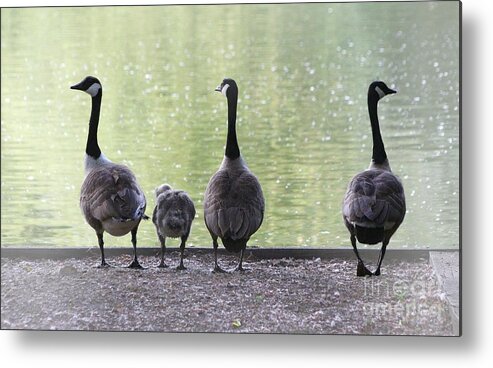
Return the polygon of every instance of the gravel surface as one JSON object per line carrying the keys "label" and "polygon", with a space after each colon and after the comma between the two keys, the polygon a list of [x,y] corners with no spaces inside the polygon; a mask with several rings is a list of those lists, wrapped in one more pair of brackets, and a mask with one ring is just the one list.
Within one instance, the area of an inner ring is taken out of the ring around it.
{"label": "gravel surface", "polygon": [[[204,332],[339,334],[436,335],[452,335],[452,325],[444,293],[439,288],[432,268],[425,259],[414,262],[384,262],[381,277],[359,278],[355,276],[356,264],[355,260],[333,259],[247,259],[243,266],[250,267],[248,271],[223,274],[212,274],[213,258],[209,253],[189,255],[185,260],[186,271],[178,271],[174,268],[179,262],[178,251],[167,255],[168,269],[157,269],[158,258],[141,256],[139,261],[149,269],[135,270],[121,267],[97,268],[99,258],[52,260],[30,260],[2,258],[1,277],[1,328],[9,329]],[[237,257],[220,255],[220,265],[231,270],[236,265]],[[110,264],[124,266],[130,262],[130,256],[108,258]]]}

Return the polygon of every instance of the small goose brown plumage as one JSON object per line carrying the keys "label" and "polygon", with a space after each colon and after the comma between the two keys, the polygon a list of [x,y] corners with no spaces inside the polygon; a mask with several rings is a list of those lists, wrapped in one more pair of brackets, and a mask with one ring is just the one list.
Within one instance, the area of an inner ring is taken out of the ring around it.
{"label": "small goose brown plumage", "polygon": [[[348,186],[343,203],[343,220],[350,233],[351,244],[358,260],[357,276],[374,275],[380,275],[380,270],[387,246],[392,236],[403,221],[406,211],[404,190],[399,178],[392,173],[381,136],[377,113],[377,102],[386,95],[397,93],[382,82],[378,81],[370,84],[368,92],[368,106],[372,130],[373,146],[372,160],[368,169],[354,176]],[[377,268],[374,273],[370,272],[364,264],[357,250],[356,240],[364,244],[375,244],[382,242]]]}
{"label": "small goose brown plumage", "polygon": [[155,190],[156,198],[156,206],[153,212],[152,220],[156,228],[157,233],[161,246],[161,260],[158,267],[162,268],[167,267],[164,261],[165,247],[166,237],[176,238],[181,237],[180,252],[180,263],[177,269],[184,270],[183,258],[185,245],[189,235],[196,211],[192,200],[186,192],[179,190],[173,190],[168,184],[163,184]]}
{"label": "small goose brown plumage", "polygon": [[109,266],[105,259],[103,235],[104,231],[114,236],[122,236],[131,232],[133,249],[133,260],[129,268],[142,268],[138,261],[136,248],[137,240],[137,231],[141,220],[148,218],[145,214],[146,204],[145,196],[134,175],[128,167],[113,163],[103,155],[98,145],[97,134],[102,96],[102,87],[100,81],[96,78],[88,76],[81,82],[71,87],[71,89],[81,90],[89,94],[92,99],[92,104],[85,158],[85,178],[82,185],[80,199],[80,206],[87,222],[96,232],[101,253],[101,267]]}
{"label": "small goose brown plumage", "polygon": [[216,91],[221,92],[228,100],[228,129],[225,156],[219,169],[211,178],[206,189],[204,199],[204,219],[213,241],[215,263],[214,272],[225,272],[219,266],[217,260],[217,250],[218,246],[217,239],[220,238],[226,250],[240,254],[239,262],[236,270],[243,271],[242,261],[245,248],[250,237],[259,229],[263,220],[265,204],[261,186],[257,178],[249,169],[240,154],[236,133],[236,118],[238,90],[235,80],[225,78]]}

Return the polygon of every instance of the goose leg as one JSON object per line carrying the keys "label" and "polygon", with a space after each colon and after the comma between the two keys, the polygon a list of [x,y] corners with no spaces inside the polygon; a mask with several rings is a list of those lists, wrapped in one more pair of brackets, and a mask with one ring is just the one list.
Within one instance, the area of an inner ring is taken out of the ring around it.
{"label": "goose leg", "polygon": [[133,260],[131,264],[127,267],[130,268],[139,269],[143,269],[143,268],[138,261],[137,256],[137,252],[136,248],[137,242],[136,236],[137,232],[137,227],[131,231],[132,238],[133,252]]}
{"label": "goose leg", "polygon": [[375,276],[379,276],[380,274],[381,262],[382,264],[383,259],[385,254],[386,248],[389,242],[389,240],[385,239],[383,242],[380,252],[379,258],[376,271],[374,273]]}
{"label": "goose leg", "polygon": [[100,268],[109,267],[110,265],[106,262],[104,252],[104,248],[103,233],[97,233],[98,241],[101,253],[101,264],[97,267]]}
{"label": "goose leg", "polygon": [[246,249],[242,249],[240,253],[240,256],[239,263],[235,269],[235,271],[244,271],[249,269],[247,268],[243,268],[242,265],[242,261],[244,253],[244,250]]}
{"label": "goose leg", "polygon": [[177,266],[177,270],[185,270],[186,268],[183,263],[183,259],[185,246],[186,241],[188,236],[183,236],[181,237],[180,252],[180,263],[178,267]]}
{"label": "goose leg", "polygon": [[165,264],[164,259],[164,257],[166,249],[165,242],[165,237],[158,233],[158,237],[160,241],[161,247],[161,257],[160,264],[157,266],[160,268],[164,268],[169,267]]}
{"label": "goose leg", "polygon": [[217,249],[218,247],[217,238],[213,238],[214,257],[215,259],[215,266],[213,270],[214,273],[225,273],[226,271],[219,267],[217,259]]}
{"label": "goose leg", "polygon": [[351,234],[351,241],[353,248],[358,260],[357,272],[357,276],[361,276],[372,275],[372,273],[367,269],[362,260],[357,249],[356,241],[356,237],[355,236]]}

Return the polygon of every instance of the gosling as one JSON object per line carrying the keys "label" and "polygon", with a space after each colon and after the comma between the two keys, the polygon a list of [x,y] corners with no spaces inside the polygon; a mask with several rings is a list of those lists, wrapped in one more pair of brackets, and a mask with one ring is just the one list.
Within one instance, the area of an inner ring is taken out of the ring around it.
{"label": "gosling", "polygon": [[167,267],[164,260],[166,248],[165,243],[167,237],[176,238],[181,237],[180,252],[180,263],[176,270],[182,270],[186,269],[183,264],[183,260],[185,245],[190,233],[192,224],[196,213],[193,202],[189,195],[184,191],[180,190],[173,190],[168,184],[164,184],[155,189],[156,201],[156,206],[153,212],[152,220],[156,228],[157,235],[161,245],[161,260],[158,267],[163,268]]}

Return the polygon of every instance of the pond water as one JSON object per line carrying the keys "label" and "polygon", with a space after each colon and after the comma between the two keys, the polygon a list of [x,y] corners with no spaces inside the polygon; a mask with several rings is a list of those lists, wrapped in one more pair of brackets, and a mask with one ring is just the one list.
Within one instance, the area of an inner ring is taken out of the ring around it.
{"label": "pond water", "polygon": [[[369,166],[372,145],[366,98],[369,83],[380,78],[399,92],[380,101],[379,114],[384,141],[393,171],[404,181],[408,211],[404,222],[389,244],[391,248],[458,248],[459,238],[459,2],[428,2],[420,3],[378,3],[62,8],[1,9],[1,246],[98,246],[94,231],[85,223],[79,208],[79,192],[83,177],[83,160],[91,103],[89,95],[68,88],[90,74],[100,78],[104,91],[98,141],[107,158],[131,166],[147,196],[149,216],[154,208],[153,188],[164,182],[189,192],[198,210],[188,244],[195,246],[210,246],[211,242],[203,221],[203,193],[210,177],[217,170],[225,151],[227,100],[213,89],[227,76],[239,83],[238,138],[242,155],[263,186],[266,200],[265,222],[248,244],[263,247],[289,246],[328,247],[351,246],[341,215],[341,203],[350,177]],[[138,239],[141,246],[159,245],[151,221],[141,224]],[[120,238],[106,237],[107,246],[130,246],[130,236]]]}

